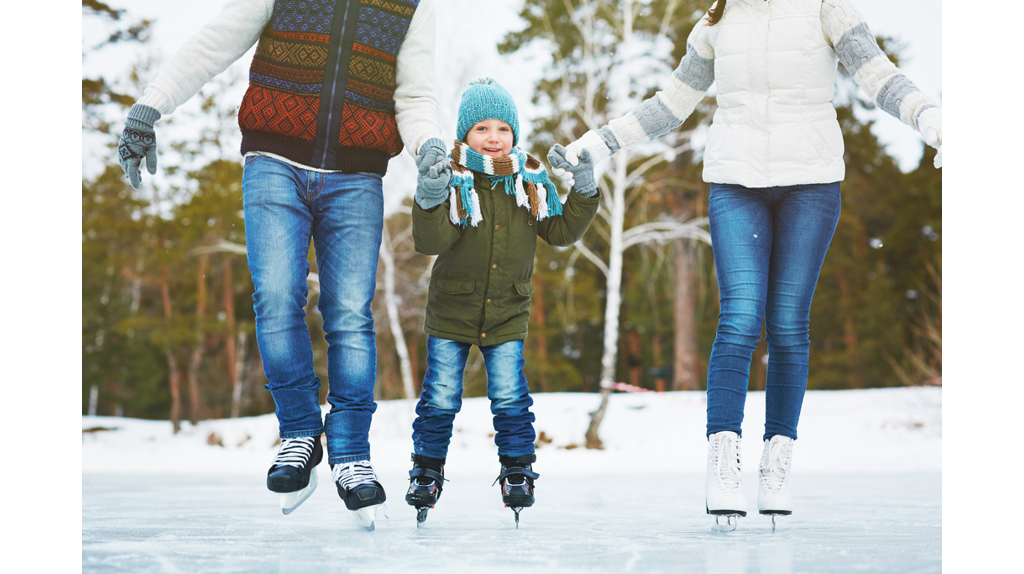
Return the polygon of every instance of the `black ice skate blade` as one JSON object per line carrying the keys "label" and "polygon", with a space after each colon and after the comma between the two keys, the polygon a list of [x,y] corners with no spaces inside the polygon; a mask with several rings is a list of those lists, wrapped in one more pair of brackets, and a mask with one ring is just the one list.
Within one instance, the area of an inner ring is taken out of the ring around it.
{"label": "black ice skate blade", "polygon": [[791,515],[793,511],[779,510],[760,510],[758,514],[765,515]]}
{"label": "black ice skate blade", "polygon": [[741,517],[746,517],[746,511],[732,510],[727,510],[717,509],[713,511],[706,508],[707,514],[712,515],[720,516],[725,515],[737,515]]}
{"label": "black ice skate blade", "polygon": [[417,507],[417,514],[416,518],[417,522],[417,528],[423,528],[425,522],[427,518],[428,512],[433,506],[427,506],[425,507]]}

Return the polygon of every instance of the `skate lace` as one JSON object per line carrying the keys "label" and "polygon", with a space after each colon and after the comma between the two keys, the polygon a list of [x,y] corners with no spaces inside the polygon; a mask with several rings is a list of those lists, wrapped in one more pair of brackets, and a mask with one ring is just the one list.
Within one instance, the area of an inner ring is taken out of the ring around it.
{"label": "skate lace", "polygon": [[308,461],[313,451],[316,437],[285,438],[274,461],[273,465],[278,466],[291,466],[302,468]]}
{"label": "skate lace", "polygon": [[741,481],[740,442],[727,436],[718,436],[715,447],[717,459],[716,463],[717,473],[723,485],[730,490],[740,489]]}
{"label": "skate lace", "polygon": [[365,485],[371,485],[379,480],[369,460],[339,464],[335,465],[332,470],[332,479],[346,489],[350,490],[358,486]]}
{"label": "skate lace", "polygon": [[792,443],[787,441],[769,441],[767,464],[759,470],[762,478],[762,484],[767,488],[773,491],[777,491],[783,487],[786,479],[787,471],[790,467],[792,451]]}

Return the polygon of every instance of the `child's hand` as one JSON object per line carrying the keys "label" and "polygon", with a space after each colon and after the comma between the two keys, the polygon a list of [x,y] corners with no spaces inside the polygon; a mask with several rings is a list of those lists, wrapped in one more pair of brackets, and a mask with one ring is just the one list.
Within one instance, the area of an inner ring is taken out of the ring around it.
{"label": "child's hand", "polygon": [[941,111],[939,108],[931,107],[922,112],[917,120],[917,126],[924,139],[926,144],[936,149],[937,153],[934,163],[936,168],[940,168],[942,161],[941,151],[942,141],[942,132]]}
{"label": "child's hand", "polygon": [[448,188],[451,178],[451,169],[443,142],[435,137],[422,144],[416,159],[419,173],[415,198],[416,203],[423,209],[431,209],[443,203],[448,196]]}
{"label": "child's hand", "polygon": [[548,153],[547,158],[552,168],[552,172],[563,179],[566,183],[582,195],[589,197],[595,196],[597,191],[597,185],[594,178],[593,165],[589,151],[585,149],[580,151],[578,161],[574,164],[567,159],[567,150],[561,144],[555,144]]}

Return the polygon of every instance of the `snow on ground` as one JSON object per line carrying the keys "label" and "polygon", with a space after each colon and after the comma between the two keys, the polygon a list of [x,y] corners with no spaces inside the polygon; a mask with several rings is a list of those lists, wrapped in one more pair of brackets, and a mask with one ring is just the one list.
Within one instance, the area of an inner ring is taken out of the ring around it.
{"label": "snow on ground", "polygon": [[734,533],[714,532],[703,505],[705,450],[703,392],[613,394],[601,432],[603,451],[580,448],[590,412],[599,404],[596,394],[535,394],[536,429],[550,439],[539,447],[537,505],[524,511],[518,531],[492,482],[498,471],[486,398],[466,399],[447,460],[445,493],[421,530],[415,527],[415,510],[405,503],[413,401],[380,402],[371,431],[372,458],[389,499],[373,533],[361,529],[334,492],[326,463],[318,467],[320,486],[293,514],[282,516],[275,495],[265,490],[265,472],[277,449],[275,416],[201,422],[174,435],[168,422],[105,417],[82,417],[82,571],[90,573],[181,573],[318,572],[396,574],[660,572],[707,574],[782,574],[833,572],[942,572],[942,389],[908,388],[807,393],[794,459],[793,487],[797,510],[772,533],[770,520],[754,512],[764,393],[750,393],[747,408],[743,487],[751,511]]}
{"label": "snow on ground", "polygon": [[[705,393],[697,392],[613,394],[600,433],[604,450],[582,449],[590,411],[597,409],[600,395],[585,393],[534,393],[535,429],[547,439],[538,450],[538,467],[548,472],[597,470],[610,464],[641,472],[703,472],[705,464]],[[846,391],[809,391],[805,398],[794,456],[794,472],[908,472],[941,470],[942,397],[940,388],[899,388]],[[273,414],[255,417],[202,421],[194,427],[183,421],[181,432],[174,436],[169,422],[107,417],[82,417],[82,473],[264,473],[277,451],[277,420]],[[469,398],[455,421],[455,431],[448,457],[448,470],[491,471],[497,465],[491,417],[486,398]],[[371,428],[370,439],[374,466],[381,470],[408,469],[415,400],[380,401]],[[745,412],[743,449],[749,462],[760,455],[764,418],[764,392],[750,392]],[[745,470],[752,472],[753,462],[746,463]]]}

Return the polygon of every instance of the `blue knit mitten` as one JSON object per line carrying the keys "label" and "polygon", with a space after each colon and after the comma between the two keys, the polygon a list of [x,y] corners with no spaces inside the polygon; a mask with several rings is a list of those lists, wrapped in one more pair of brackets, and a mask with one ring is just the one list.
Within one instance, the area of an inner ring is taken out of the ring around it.
{"label": "blue knit mitten", "polygon": [[437,138],[431,138],[421,146],[416,161],[418,169],[418,177],[415,201],[422,209],[431,209],[443,203],[448,198],[448,189],[452,174],[451,168],[443,142]]}
{"label": "blue knit mitten", "polygon": [[575,166],[566,159],[566,148],[559,144],[555,144],[548,153],[547,158],[552,167],[552,172],[563,179],[567,184],[585,197],[594,197],[597,193],[597,184],[594,177],[594,165],[589,151],[584,149],[580,152],[579,160]]}
{"label": "blue knit mitten", "polygon": [[118,146],[119,162],[134,189],[140,189],[141,183],[140,164],[145,158],[147,168],[150,174],[155,174],[157,169],[156,141],[155,132],[153,127],[155,123],[161,116],[160,112],[154,108],[141,104],[134,104],[130,109]]}

